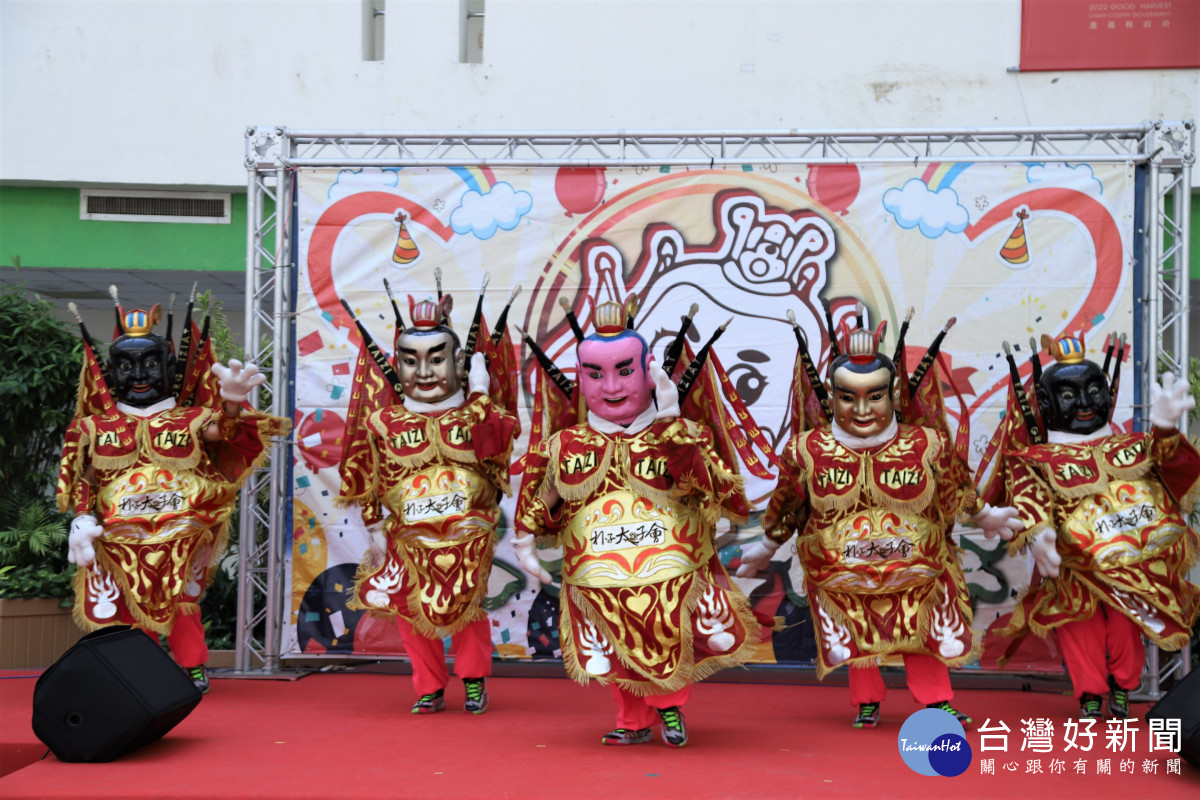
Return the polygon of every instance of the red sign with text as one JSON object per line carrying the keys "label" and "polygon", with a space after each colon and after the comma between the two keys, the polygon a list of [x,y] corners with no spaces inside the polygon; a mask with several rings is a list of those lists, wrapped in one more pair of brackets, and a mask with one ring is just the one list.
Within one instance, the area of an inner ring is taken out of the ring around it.
{"label": "red sign with text", "polygon": [[1047,70],[1177,68],[1200,68],[1200,0],[1125,0],[1117,2],[1097,2],[1093,0],[1022,0],[1022,20],[1020,70]]}

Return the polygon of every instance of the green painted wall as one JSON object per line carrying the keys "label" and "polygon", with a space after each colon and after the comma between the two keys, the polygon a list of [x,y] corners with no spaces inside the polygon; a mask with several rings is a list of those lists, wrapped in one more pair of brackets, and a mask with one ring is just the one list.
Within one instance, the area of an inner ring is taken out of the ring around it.
{"label": "green painted wall", "polygon": [[13,266],[15,257],[23,267],[244,271],[246,256],[246,195],[242,193],[231,196],[231,220],[229,224],[203,224],[80,220],[80,191],[76,188],[56,188],[0,186],[0,257],[4,266]]}

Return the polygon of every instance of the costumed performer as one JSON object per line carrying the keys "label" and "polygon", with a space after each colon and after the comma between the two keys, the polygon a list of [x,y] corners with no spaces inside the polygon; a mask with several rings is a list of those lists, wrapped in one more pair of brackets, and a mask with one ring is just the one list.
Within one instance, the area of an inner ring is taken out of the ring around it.
{"label": "costumed performer", "polygon": [[715,525],[722,515],[740,522],[745,505],[740,476],[721,459],[708,426],[679,416],[680,388],[653,360],[645,340],[631,328],[636,299],[625,306],[611,301],[597,305],[593,318],[594,333],[582,339],[577,352],[578,387],[586,406],[586,421],[554,432],[529,451],[517,506],[515,550],[521,566],[545,584],[552,581],[535,554],[535,538],[563,547],[559,632],[567,674],[585,686],[591,679],[608,686],[617,705],[616,727],[601,738],[604,745],[632,745],[651,742],[653,724],[660,722],[663,741],[672,748],[687,745],[688,734],[682,709],[694,683],[722,668],[745,663],[754,653],[762,634],[741,591],[730,581],[714,548]]}
{"label": "costumed performer", "polygon": [[228,367],[216,362],[206,324],[203,335],[192,323],[189,303],[178,359],[171,338],[169,317],[166,338],[153,332],[162,309],[123,311],[114,288],[119,334],[108,350],[106,375],[101,369],[94,344],[83,325],[85,359],[76,414],[66,433],[57,491],[59,509],[76,513],[69,534],[68,560],[76,565],[74,619],[87,632],[115,624],[130,624],[155,637],[165,635],[173,657],[203,693],[210,688],[205,667],[208,651],[198,603],[227,545],[229,522],[242,483],[266,455],[269,437],[286,434],[289,422],[253,411],[246,403],[249,393],[267,379],[254,364],[230,359]]}
{"label": "costumed performer", "polygon": [[[1186,383],[1165,372],[1161,386],[1150,384],[1149,432],[1110,433],[1108,429],[1119,380],[1120,352],[1111,378],[1106,374],[1111,345],[1104,369],[1086,357],[1083,335],[1042,339],[1053,360],[1035,383],[1042,433],[1030,440],[1028,428],[1039,429],[1039,420],[1030,413],[1024,437],[1009,436],[1000,472],[1005,493],[1020,511],[1025,528],[1010,545],[1011,552],[1031,550],[1039,578],[1022,594],[1002,635],[1020,637],[1030,632],[1040,636],[1055,635],[1084,719],[1102,718],[1103,695],[1108,694],[1108,716],[1121,719],[1129,716],[1129,692],[1140,685],[1145,656],[1142,635],[1164,650],[1176,651],[1188,642],[1200,608],[1200,588],[1186,580],[1200,550],[1200,539],[1185,519],[1200,495],[1200,455],[1177,427],[1181,418],[1196,405]],[[1019,380],[1014,389],[1029,404]]]}
{"label": "costumed performer", "polygon": [[[887,325],[851,331],[843,319],[833,350],[827,387],[819,387],[799,333],[797,339],[820,398],[828,407],[829,422],[795,433],[784,447],[779,479],[764,518],[764,539],[744,547],[739,575],[748,576],[765,569],[773,554],[794,535],[817,632],[819,678],[841,665],[849,666],[850,701],[858,710],[853,727],[876,728],[887,691],[878,666],[889,656],[902,656],[908,688],[917,703],[948,712],[966,725],[972,718],[954,708],[948,668],[966,663],[974,655],[970,599],[951,532],[956,520],[973,520],[989,536],[1011,537],[1017,526],[1015,509],[996,509],[979,501],[964,459],[968,437],[960,434],[952,445],[942,416],[939,381],[933,359],[944,329],[911,380],[878,348]],[[917,415],[918,398],[934,393],[933,411]],[[930,427],[898,420],[902,407],[915,410],[909,418],[927,420]],[[903,362],[903,329],[896,360]],[[795,403],[792,414],[804,413]]]}
{"label": "costumed performer", "polygon": [[[478,307],[466,351],[449,323],[451,297],[445,294],[439,302],[409,300],[411,326],[404,327],[397,311],[394,373],[385,358],[369,363],[366,350],[378,351],[360,323],[365,343],[356,373],[346,447],[341,466],[341,502],[360,503],[366,524],[378,523],[388,511],[381,538],[377,534],[355,579],[350,606],[395,619],[412,667],[416,699],[411,713],[428,714],[443,711],[449,675],[443,639],[451,637],[455,648],[454,674],[463,680],[466,712],[482,715],[490,704],[485,679],[491,675],[492,644],[490,624],[483,606],[501,514],[498,499],[509,490],[509,458],[518,427],[515,416],[490,394],[495,384],[516,381],[501,368],[510,360],[492,358],[495,382],[483,349],[471,353],[466,375],[467,350],[474,351],[481,318]],[[379,383],[381,374],[392,387]]]}

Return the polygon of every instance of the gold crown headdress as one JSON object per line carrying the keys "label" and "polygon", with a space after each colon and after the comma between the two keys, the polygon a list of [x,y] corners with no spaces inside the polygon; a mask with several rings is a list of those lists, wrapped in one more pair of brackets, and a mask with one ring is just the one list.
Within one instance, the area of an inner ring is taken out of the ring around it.
{"label": "gold crown headdress", "polygon": [[1078,336],[1063,335],[1055,339],[1046,334],[1042,334],[1041,341],[1044,350],[1053,357],[1058,364],[1074,364],[1085,361],[1086,349],[1084,335],[1081,331]]}
{"label": "gold crown headdress", "polygon": [[623,305],[617,302],[609,301],[597,305],[592,316],[593,326],[597,335],[604,337],[614,337],[626,330],[628,322],[632,320],[636,314],[639,307],[638,298],[634,294]]}

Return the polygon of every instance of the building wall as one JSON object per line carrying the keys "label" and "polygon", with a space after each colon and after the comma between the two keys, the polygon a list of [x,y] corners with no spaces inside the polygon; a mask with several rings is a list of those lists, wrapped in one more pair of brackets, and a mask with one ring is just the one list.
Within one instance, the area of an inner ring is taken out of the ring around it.
{"label": "building wall", "polygon": [[[1200,70],[1012,72],[1019,54],[1021,0],[678,0],[485,0],[481,63],[461,63],[467,0],[3,0],[0,4],[0,182],[208,187],[244,186],[243,133],[248,124],[310,128],[380,130],[787,129],[1107,125],[1196,117],[1200,104]],[[370,3],[383,3],[383,60],[364,60],[364,17]]]}

